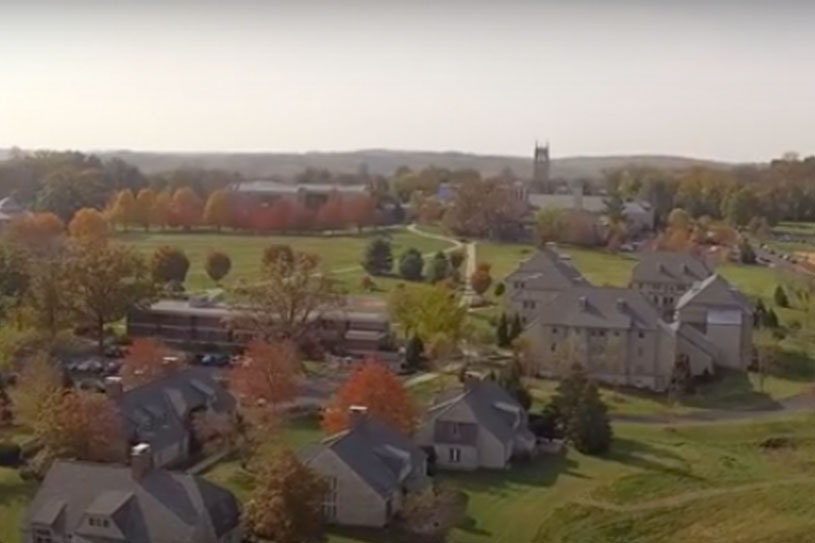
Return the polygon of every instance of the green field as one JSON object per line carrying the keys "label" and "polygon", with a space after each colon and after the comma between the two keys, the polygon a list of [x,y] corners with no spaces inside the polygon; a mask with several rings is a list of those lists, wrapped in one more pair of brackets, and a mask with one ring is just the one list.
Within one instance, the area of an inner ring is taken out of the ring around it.
{"label": "green field", "polygon": [[16,470],[0,467],[0,542],[7,543],[17,543],[19,539],[19,524],[28,501],[33,495],[33,484],[21,480]]}
{"label": "green field", "polygon": [[356,288],[360,275],[359,265],[366,245],[372,238],[382,235],[390,238],[395,259],[406,249],[412,247],[424,253],[447,249],[451,244],[440,240],[423,237],[403,229],[391,229],[378,232],[364,232],[360,234],[297,236],[281,236],[251,235],[226,232],[189,232],[147,233],[134,231],[118,234],[116,239],[135,248],[149,257],[158,247],[168,245],[184,250],[191,263],[186,282],[187,290],[197,290],[214,287],[213,283],[206,274],[204,266],[207,254],[211,251],[221,251],[229,255],[232,261],[232,270],[227,278],[226,283],[240,279],[252,280],[260,274],[262,251],[271,244],[288,244],[295,250],[315,253],[320,256],[326,269],[339,274],[339,279]]}

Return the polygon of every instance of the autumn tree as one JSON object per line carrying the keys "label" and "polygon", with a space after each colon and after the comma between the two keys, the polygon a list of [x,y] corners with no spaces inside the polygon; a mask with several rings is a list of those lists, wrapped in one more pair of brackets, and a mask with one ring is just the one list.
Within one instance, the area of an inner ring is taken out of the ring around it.
{"label": "autumn tree", "polygon": [[479,263],[470,278],[470,285],[475,293],[480,296],[484,294],[489,288],[492,283],[492,278],[490,272],[492,266],[488,263]]}
{"label": "autumn tree", "polygon": [[535,242],[538,247],[543,247],[546,243],[553,242],[561,241],[564,227],[564,211],[560,209],[551,207],[546,207],[536,213],[534,219],[534,236]]}
{"label": "autumn tree", "polygon": [[231,259],[227,254],[217,251],[213,251],[208,254],[206,259],[205,266],[206,271],[209,277],[217,284],[228,274],[231,268]]}
{"label": "autumn tree", "polygon": [[416,411],[411,399],[405,390],[400,380],[381,362],[375,359],[369,359],[360,365],[335,394],[329,406],[324,410],[321,425],[326,434],[336,433],[348,427],[350,406],[362,406],[367,408],[368,413],[381,419],[406,435],[412,435],[416,422]]}
{"label": "autumn tree", "polygon": [[245,406],[258,407],[268,406],[274,412],[279,404],[292,400],[297,396],[298,384],[297,380],[299,364],[296,347],[290,342],[282,342],[268,343],[260,339],[255,339],[250,342],[240,362],[231,369],[229,375],[230,389]]}
{"label": "autumn tree", "polygon": [[233,297],[242,310],[231,324],[238,329],[247,330],[267,341],[287,339],[297,343],[308,335],[319,322],[319,318],[324,312],[333,310],[339,307],[341,300],[334,280],[321,269],[319,257],[310,253],[294,252],[290,261],[286,258],[278,258],[262,267],[260,280],[253,283],[243,282],[232,289]]}
{"label": "autumn tree", "polygon": [[376,208],[374,200],[369,195],[365,194],[352,197],[346,200],[342,208],[344,224],[353,226],[360,230],[364,227],[375,224],[376,214]]}
{"label": "autumn tree", "polygon": [[150,269],[154,281],[161,284],[172,282],[184,283],[190,264],[189,260],[184,252],[180,249],[169,246],[161,246],[154,251],[150,263]]}
{"label": "autumn tree", "polygon": [[148,269],[144,259],[130,248],[118,244],[100,242],[92,244],[82,243],[72,245],[68,269],[71,279],[75,302],[74,309],[79,320],[89,324],[94,331],[100,352],[103,352],[104,326],[108,323],[123,319],[130,307],[149,298],[152,293],[152,283],[149,278]]}
{"label": "autumn tree", "polygon": [[170,224],[172,212],[172,193],[168,190],[164,190],[157,194],[153,203],[149,216],[150,225],[157,227],[159,229],[164,229]]}
{"label": "autumn tree", "polygon": [[61,330],[72,324],[72,318],[75,307],[75,294],[69,254],[65,249],[36,258],[36,265],[32,266],[29,282],[24,302],[26,308],[37,326],[46,331],[53,337]]}
{"label": "autumn tree", "polygon": [[107,222],[103,215],[97,210],[93,208],[81,208],[74,216],[69,224],[68,229],[70,236],[74,239],[79,241],[95,243],[105,241],[109,235],[109,231]]}
{"label": "autumn tree", "polygon": [[136,338],[128,348],[120,369],[120,375],[127,386],[132,387],[147,383],[167,376],[182,368],[183,363],[179,357],[172,356],[172,351],[160,342],[151,338]]}
{"label": "autumn tree", "polygon": [[344,209],[344,200],[337,192],[333,192],[319,209],[316,218],[319,228],[323,230],[338,230],[345,227],[344,218],[345,218]]}
{"label": "autumn tree", "polygon": [[14,396],[15,414],[18,423],[30,428],[36,433],[44,431],[43,425],[47,419],[46,415],[53,405],[58,402],[63,392],[62,385],[62,376],[55,362],[45,352],[40,352],[24,361]]}
{"label": "autumn tree", "polygon": [[457,249],[450,252],[449,255],[449,260],[452,270],[459,270],[466,259],[466,252],[462,249]]}
{"label": "autumn tree", "polygon": [[127,454],[127,446],[120,417],[116,405],[104,395],[79,391],[70,391],[63,395],[46,410],[40,430],[37,435],[43,445],[45,456],[97,462],[125,462]]}
{"label": "autumn tree", "polygon": [[3,234],[8,241],[35,253],[47,252],[60,243],[65,231],[64,223],[54,213],[35,213],[14,218],[4,229]]}
{"label": "autumn tree", "polygon": [[207,199],[203,214],[203,222],[208,225],[214,227],[219,231],[225,226],[231,223],[231,202],[228,193],[222,188],[211,193]]}
{"label": "autumn tree", "polygon": [[0,243],[0,318],[6,316],[9,311],[19,309],[23,301],[31,280],[31,260],[26,251],[18,246],[8,243]]}
{"label": "autumn tree", "polygon": [[112,223],[120,225],[125,231],[131,225],[136,223],[138,216],[138,212],[136,200],[131,189],[126,189],[116,193],[106,213],[108,218]]}
{"label": "autumn tree", "polygon": [[183,227],[187,231],[201,223],[203,212],[203,203],[200,197],[190,188],[186,187],[178,189],[174,192],[170,208],[172,219],[177,226]]}
{"label": "autumn tree", "polygon": [[362,266],[370,275],[381,276],[390,273],[393,267],[393,258],[391,248],[391,243],[386,239],[378,237],[371,240],[366,247]]}
{"label": "autumn tree", "polygon": [[416,333],[425,344],[429,344],[433,337],[440,333],[445,335],[453,342],[458,341],[462,335],[464,322],[467,312],[456,292],[451,290],[442,284],[438,284],[432,287],[424,285],[400,285],[392,290],[388,302],[388,308],[391,319],[394,323],[399,325],[407,337]]}
{"label": "autumn tree", "polygon": [[256,538],[281,543],[299,543],[318,539],[322,533],[323,526],[322,507],[324,496],[328,489],[324,480],[301,463],[294,454],[286,450],[278,450],[259,466],[254,481],[254,489],[244,509],[243,518],[248,531]]}
{"label": "autumn tree", "polygon": [[265,249],[262,256],[262,264],[264,267],[275,266],[279,268],[285,268],[291,266],[294,262],[295,258],[295,254],[290,245],[284,244],[272,244]]}
{"label": "autumn tree", "polygon": [[153,215],[155,211],[156,203],[156,194],[151,188],[143,188],[138,193],[136,197],[135,216],[135,222],[142,227],[145,231],[149,230],[150,226],[154,223],[153,219]]}
{"label": "autumn tree", "polygon": [[455,192],[444,214],[444,225],[457,234],[480,237],[500,237],[507,227],[517,217],[518,209],[513,200],[511,189],[508,185],[495,180],[483,180],[479,178],[460,183],[455,186]]}

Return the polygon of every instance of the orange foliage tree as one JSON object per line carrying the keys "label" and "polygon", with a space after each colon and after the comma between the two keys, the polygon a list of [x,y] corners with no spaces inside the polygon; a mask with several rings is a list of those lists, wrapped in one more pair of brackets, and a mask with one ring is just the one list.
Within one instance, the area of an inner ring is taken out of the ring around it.
{"label": "orange foliage tree", "polygon": [[480,296],[485,293],[492,283],[492,278],[490,273],[491,269],[491,265],[488,263],[479,263],[469,279],[473,291]]}
{"label": "orange foliage tree", "polygon": [[180,359],[171,357],[172,351],[158,341],[148,338],[137,338],[133,342],[122,362],[120,374],[125,384],[131,387],[146,383],[163,377],[179,369],[181,364]]}
{"label": "orange foliage tree", "polygon": [[156,203],[156,194],[151,188],[144,188],[139,191],[136,197],[136,203],[135,222],[142,226],[142,227],[146,232],[152,223],[152,217]]}
{"label": "orange foliage tree", "polygon": [[64,223],[55,214],[48,212],[26,215],[13,219],[4,231],[7,238],[12,242],[33,249],[38,249],[50,246],[64,234]]}
{"label": "orange foliage tree", "polygon": [[203,212],[203,202],[193,190],[187,187],[176,190],[172,197],[171,208],[171,217],[174,224],[188,230],[201,223]]}
{"label": "orange foliage tree", "polygon": [[150,225],[154,226],[160,229],[164,229],[170,224],[171,220],[172,195],[169,190],[165,190],[156,195],[149,213],[149,219]]}
{"label": "orange foliage tree", "polygon": [[298,359],[296,347],[291,343],[286,341],[269,343],[258,338],[250,342],[240,362],[231,369],[229,376],[230,388],[236,395],[243,405],[250,407],[268,406],[274,411],[279,404],[294,399],[297,394]]}
{"label": "orange foliage tree", "polygon": [[93,208],[81,208],[74,216],[68,226],[69,233],[72,238],[82,241],[103,241],[108,237],[109,233],[108,224],[103,215],[97,210]]}
{"label": "orange foliage tree", "polygon": [[414,432],[416,421],[416,410],[410,398],[398,378],[381,362],[374,358],[370,358],[360,365],[336,393],[330,405],[324,410],[321,425],[325,433],[332,434],[347,428],[349,407],[357,405],[366,407],[369,413],[379,418],[408,435]]}
{"label": "orange foliage tree", "polygon": [[103,395],[78,391],[71,391],[64,395],[47,411],[39,437],[49,456],[99,462],[120,462],[126,459],[127,448],[120,418],[115,404]]}
{"label": "orange foliage tree", "polygon": [[208,225],[214,227],[219,231],[231,222],[232,207],[228,193],[222,189],[212,191],[206,202],[203,213],[203,222]]}
{"label": "orange foliage tree", "polygon": [[126,189],[119,192],[114,196],[110,205],[106,211],[106,215],[111,222],[115,224],[120,224],[126,230],[129,225],[134,224],[137,220],[138,211],[135,197],[130,189]]}

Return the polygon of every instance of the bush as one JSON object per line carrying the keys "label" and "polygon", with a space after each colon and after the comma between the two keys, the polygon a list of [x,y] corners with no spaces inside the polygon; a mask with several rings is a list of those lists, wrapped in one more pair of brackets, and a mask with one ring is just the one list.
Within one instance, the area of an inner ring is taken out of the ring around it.
{"label": "bush", "polygon": [[20,464],[21,458],[21,450],[20,446],[14,443],[6,442],[0,442],[0,466],[9,467],[16,467]]}
{"label": "bush", "polygon": [[409,248],[400,256],[399,263],[399,272],[402,277],[407,280],[416,281],[422,280],[422,273],[424,262],[421,253],[414,248]]}
{"label": "bush", "polygon": [[505,290],[505,286],[503,282],[500,282],[496,284],[494,289],[494,293],[496,297],[500,297],[504,294]]}

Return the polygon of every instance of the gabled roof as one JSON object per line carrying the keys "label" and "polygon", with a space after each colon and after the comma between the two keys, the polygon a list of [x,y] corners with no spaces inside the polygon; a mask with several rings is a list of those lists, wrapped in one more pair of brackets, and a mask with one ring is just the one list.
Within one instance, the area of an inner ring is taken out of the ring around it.
{"label": "gabled roof", "polygon": [[535,323],[556,326],[627,329],[633,328],[646,329],[655,329],[660,319],[659,312],[640,292],[632,289],[611,287],[582,287],[572,289],[559,294],[551,301],[543,306]]}
{"label": "gabled roof", "polygon": [[359,414],[357,421],[351,420],[352,427],[300,451],[297,456],[308,465],[314,458],[326,449],[330,450],[374,490],[383,497],[389,496],[393,491],[401,488],[406,479],[416,475],[425,463],[426,454],[409,439],[374,416],[367,414]]}
{"label": "gabled roof", "polygon": [[689,284],[702,280],[712,275],[713,271],[704,261],[689,254],[681,252],[655,251],[642,254],[632,273],[632,282],[645,282]]}
{"label": "gabled roof", "polygon": [[57,460],[49,470],[28,510],[25,520],[26,524],[40,523],[49,518],[56,520],[53,512],[58,504],[62,533],[70,534],[78,530],[85,535],[92,535],[80,527],[85,514],[99,515],[110,519],[125,541],[140,542],[170,541],[207,543],[215,541],[239,525],[240,510],[235,497],[228,491],[195,476],[180,472],[152,470],[140,479],[134,479],[130,468],[123,466]]}
{"label": "gabled roof", "polygon": [[753,309],[752,303],[737,289],[718,274],[715,274],[702,281],[696,283],[684,294],[680,298],[677,303],[677,309],[680,309],[690,304],[699,304],[708,306],[737,308],[752,315]]}
{"label": "gabled roof", "polygon": [[696,347],[710,356],[715,360],[718,356],[718,350],[715,344],[702,333],[693,326],[689,324],[676,321],[668,325],[676,336],[685,340],[692,344]]}
{"label": "gabled roof", "polygon": [[585,279],[566,256],[559,254],[554,248],[546,247],[541,249],[533,256],[519,264],[518,268],[508,276],[507,280],[518,278],[528,281],[527,287],[540,289],[555,288],[566,288],[587,283]]}
{"label": "gabled roof", "polygon": [[190,367],[167,376],[126,391],[118,398],[117,403],[120,413],[124,420],[126,433],[130,439],[151,444],[154,450],[159,450],[168,444],[185,439],[190,430],[187,426],[188,417],[191,412],[199,409],[206,408],[217,413],[229,413],[235,408],[235,400],[229,392],[214,379],[210,370],[200,367]]}
{"label": "gabled roof", "polygon": [[442,398],[438,399],[436,404],[430,407],[429,416],[436,418],[448,409],[461,402],[465,402],[472,412],[478,423],[501,442],[507,443],[520,433],[528,433],[523,407],[504,389],[493,380],[471,380],[460,390],[450,392]]}

